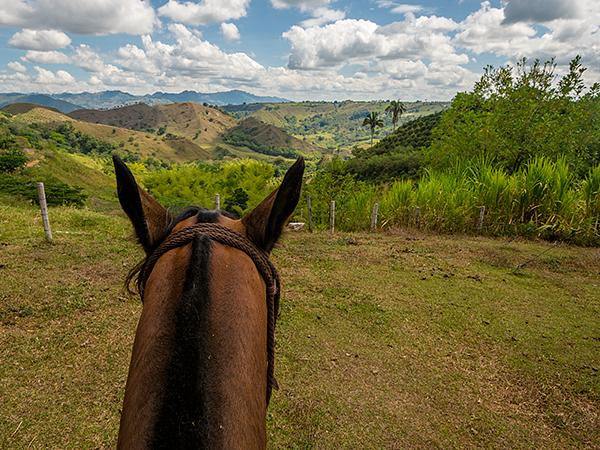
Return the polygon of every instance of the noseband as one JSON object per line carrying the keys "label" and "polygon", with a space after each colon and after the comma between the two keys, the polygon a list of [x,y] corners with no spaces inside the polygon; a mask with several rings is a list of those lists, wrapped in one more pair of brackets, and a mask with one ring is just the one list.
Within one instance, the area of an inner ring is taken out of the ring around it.
{"label": "noseband", "polygon": [[145,284],[159,258],[167,252],[190,243],[198,236],[205,236],[224,245],[238,249],[247,254],[254,263],[266,285],[267,321],[267,355],[268,359],[267,374],[267,404],[269,403],[272,389],[278,387],[274,374],[274,364],[275,328],[279,308],[280,292],[280,281],[278,273],[265,252],[260,249],[247,238],[241,234],[221,225],[210,223],[200,223],[187,227],[168,236],[145,261],[140,271],[138,285],[140,289],[140,294],[143,301],[143,296]]}

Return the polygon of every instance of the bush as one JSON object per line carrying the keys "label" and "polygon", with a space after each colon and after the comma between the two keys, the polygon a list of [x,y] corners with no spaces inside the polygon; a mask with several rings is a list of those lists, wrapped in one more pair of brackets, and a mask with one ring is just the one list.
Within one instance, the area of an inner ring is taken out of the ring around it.
{"label": "bush", "polygon": [[[49,206],[69,205],[76,206],[83,206],[87,198],[87,196],[81,188],[70,186],[57,180],[47,180],[44,182],[47,202]],[[33,202],[38,203],[37,184],[35,182],[23,177],[11,175],[5,175],[0,178],[0,192],[8,194],[21,196]]]}
{"label": "bush", "polygon": [[11,149],[4,151],[0,152],[0,172],[5,173],[9,173],[13,172],[23,166],[27,160],[27,158],[22,150],[16,149]]}

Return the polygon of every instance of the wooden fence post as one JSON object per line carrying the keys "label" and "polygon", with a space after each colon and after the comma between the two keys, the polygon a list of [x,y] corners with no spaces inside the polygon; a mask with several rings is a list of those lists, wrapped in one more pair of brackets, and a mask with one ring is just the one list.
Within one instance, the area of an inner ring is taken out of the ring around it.
{"label": "wooden fence post", "polygon": [[484,219],[485,213],[485,206],[481,206],[480,209],[479,214],[478,229],[478,233],[480,233],[482,232]]}
{"label": "wooden fence post", "polygon": [[333,199],[330,204],[330,233],[333,234],[335,230],[335,211],[336,207],[335,202]]}
{"label": "wooden fence post", "polygon": [[308,224],[308,228],[309,232],[312,232],[312,205],[311,196],[309,195],[308,194],[306,199],[307,201],[307,206]]}
{"label": "wooden fence post", "polygon": [[216,210],[220,210],[221,209],[220,198],[220,194],[216,193],[218,194],[215,194],[215,208]]}
{"label": "wooden fence post", "polygon": [[46,199],[44,186],[43,182],[37,182],[37,188],[39,201],[43,222],[44,229],[46,237],[49,242],[52,242],[52,234],[49,221],[47,204]]}
{"label": "wooden fence post", "polygon": [[420,218],[421,214],[420,207],[416,207],[415,210],[414,214],[415,218],[415,224],[418,229],[420,226]]}
{"label": "wooden fence post", "polygon": [[376,231],[378,219],[378,214],[379,204],[380,203],[376,202],[373,207],[371,217],[371,232],[372,232]]}

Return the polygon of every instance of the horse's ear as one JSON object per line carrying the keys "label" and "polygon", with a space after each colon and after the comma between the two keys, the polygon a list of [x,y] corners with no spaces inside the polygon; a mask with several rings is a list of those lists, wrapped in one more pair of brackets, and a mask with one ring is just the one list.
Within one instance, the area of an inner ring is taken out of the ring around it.
{"label": "horse's ear", "polygon": [[124,211],[132,222],[138,239],[146,252],[149,253],[153,250],[158,241],[163,237],[171,220],[171,217],[167,209],[160,205],[153,197],[138,186],[132,173],[122,160],[117,156],[113,154],[113,160],[117,183],[117,192],[120,203]]}
{"label": "horse's ear", "polygon": [[284,225],[295,209],[299,200],[301,189],[304,170],[304,161],[301,156],[297,160],[286,173],[280,186],[267,197],[254,209],[245,216],[242,221],[246,228],[246,232],[248,236],[255,244],[266,252],[270,252],[280,236]]}

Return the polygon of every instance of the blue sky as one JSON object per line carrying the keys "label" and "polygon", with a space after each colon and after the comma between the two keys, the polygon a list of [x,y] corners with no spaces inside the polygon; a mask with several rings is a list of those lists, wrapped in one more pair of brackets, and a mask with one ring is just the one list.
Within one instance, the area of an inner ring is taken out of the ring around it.
{"label": "blue sky", "polygon": [[503,65],[522,57],[547,59],[556,56],[559,74],[577,53],[583,56],[589,82],[600,80],[600,3],[581,0],[448,0],[442,1],[340,0],[12,0],[0,3],[0,90],[27,92],[71,92],[116,89],[137,93],[191,89],[208,92],[239,89],[262,95],[277,95],[296,100],[324,100],[398,98],[405,100],[448,100],[458,91],[470,89],[486,64]]}

